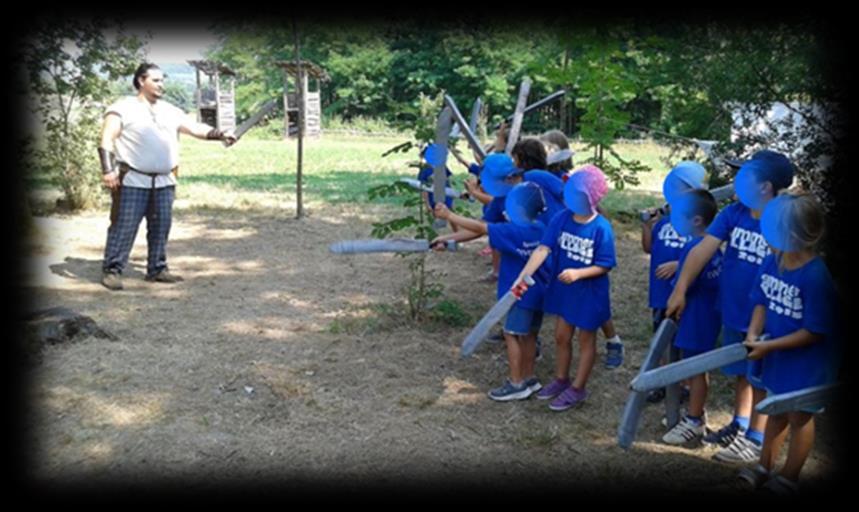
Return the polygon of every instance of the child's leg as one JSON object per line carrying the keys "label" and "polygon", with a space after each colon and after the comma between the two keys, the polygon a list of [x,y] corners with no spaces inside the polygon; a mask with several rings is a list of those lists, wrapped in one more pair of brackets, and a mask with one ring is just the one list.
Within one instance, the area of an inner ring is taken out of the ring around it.
{"label": "child's leg", "polygon": [[575,332],[575,327],[566,322],[561,316],[558,315],[555,328],[556,356],[556,378],[564,380],[569,379],[572,356],[572,338]]}
{"label": "child's leg", "polygon": [[768,416],[757,412],[756,408],[757,404],[766,398],[767,394],[766,390],[757,388],[753,386],[749,386],[752,388],[752,400],[749,430],[759,432],[764,432],[766,428]]}
{"label": "child's leg", "polygon": [[492,264],[493,273],[496,277],[499,273],[500,261],[500,254],[501,253],[494,249],[492,251]]}
{"label": "child's leg", "polygon": [[815,431],[814,419],[812,414],[799,411],[787,413],[790,429],[790,441],[788,451],[787,459],[783,468],[779,473],[786,478],[797,483],[799,479],[800,472],[813,446]]}
{"label": "child's leg", "polygon": [[760,463],[767,471],[772,471],[776,460],[780,452],[787,433],[788,419],[788,414],[772,415],[768,419],[766,426],[765,434],[761,452]]}
{"label": "child's leg", "polygon": [[617,335],[612,319],[608,319],[601,327],[601,329],[605,337],[605,338],[609,339],[613,338]]}
{"label": "child's leg", "polygon": [[705,404],[709,386],[707,373],[703,373],[690,378],[690,392],[688,414],[691,416],[699,418],[703,416]]}
{"label": "child's leg", "polygon": [[623,344],[614,327],[612,320],[610,318],[600,327],[606,338],[606,344],[605,367],[609,369],[615,369],[622,365],[623,361]]}
{"label": "child's leg", "polygon": [[523,382],[525,376],[522,369],[521,363],[522,359],[521,350],[520,336],[519,336],[504,332],[504,338],[506,342],[508,357],[510,379],[512,383],[517,384]]}
{"label": "child's leg", "polygon": [[750,418],[752,411],[752,403],[753,399],[752,392],[752,388],[745,376],[738,376],[735,389],[735,415],[741,417]]}
{"label": "child's leg", "polygon": [[593,367],[596,353],[596,331],[587,331],[579,328],[579,350],[580,358],[573,387],[580,390],[585,388],[586,384]]}
{"label": "child's leg", "polygon": [[519,337],[520,343],[520,365],[523,377],[528,378],[535,375],[536,340],[537,336],[537,332],[530,332],[529,334]]}

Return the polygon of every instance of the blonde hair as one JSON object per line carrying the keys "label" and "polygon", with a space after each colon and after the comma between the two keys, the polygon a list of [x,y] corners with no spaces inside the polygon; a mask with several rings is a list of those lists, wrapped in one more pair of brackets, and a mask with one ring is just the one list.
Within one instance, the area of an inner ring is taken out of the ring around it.
{"label": "blonde hair", "polygon": [[816,251],[825,234],[825,221],[823,209],[815,197],[808,193],[782,193],[781,196],[790,200],[783,213],[786,223],[790,230],[789,236],[792,241],[797,243],[797,247],[791,251],[779,251],[776,255],[779,272],[785,272],[784,252],[797,252],[807,250]]}
{"label": "blonde hair", "polygon": [[825,234],[825,220],[823,210],[817,199],[812,195],[807,193],[795,194],[786,194],[794,199],[791,202],[789,212],[792,227],[791,236],[795,238],[801,244],[804,249],[809,248],[814,249],[819,245]]}

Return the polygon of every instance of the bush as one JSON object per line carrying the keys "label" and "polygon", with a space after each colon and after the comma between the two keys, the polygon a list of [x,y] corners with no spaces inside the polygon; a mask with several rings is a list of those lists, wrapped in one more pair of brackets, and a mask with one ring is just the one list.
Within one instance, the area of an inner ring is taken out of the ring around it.
{"label": "bush", "polygon": [[99,128],[95,117],[83,117],[75,122],[69,124],[67,134],[57,130],[47,132],[45,148],[33,150],[31,166],[42,169],[47,176],[57,183],[63,192],[63,199],[67,208],[74,210],[98,206],[104,197],[101,193],[101,173],[97,153]]}

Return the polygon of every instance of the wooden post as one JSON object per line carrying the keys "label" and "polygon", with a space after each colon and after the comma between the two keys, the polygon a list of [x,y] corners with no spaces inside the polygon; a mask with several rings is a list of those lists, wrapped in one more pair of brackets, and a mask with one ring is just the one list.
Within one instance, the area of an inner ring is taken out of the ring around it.
{"label": "wooden post", "polygon": [[298,117],[297,121],[298,129],[297,136],[298,138],[297,153],[296,200],[296,218],[301,219],[303,215],[302,188],[303,145],[304,121],[304,97],[305,83],[301,61],[300,46],[300,40],[296,22],[293,19],[293,26],[295,41],[295,56],[297,68],[296,70],[297,88]]}
{"label": "wooden post", "polygon": [[197,121],[198,123],[202,122],[201,104],[202,100],[202,96],[200,74],[200,69],[195,66],[196,74],[196,90],[195,95],[197,115]]}
{"label": "wooden post", "polygon": [[289,139],[289,73],[286,72],[286,68],[281,68],[281,72],[283,73],[283,139]]}
{"label": "wooden post", "polygon": [[215,128],[220,129],[221,127],[221,120],[220,97],[220,86],[219,75],[216,70],[212,76],[214,77],[215,89]]}

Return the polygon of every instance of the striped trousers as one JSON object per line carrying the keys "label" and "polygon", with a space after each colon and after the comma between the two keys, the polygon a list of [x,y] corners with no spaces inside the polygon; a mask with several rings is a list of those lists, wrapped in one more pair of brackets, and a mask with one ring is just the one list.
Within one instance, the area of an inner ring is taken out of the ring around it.
{"label": "striped trousers", "polygon": [[107,272],[122,273],[127,264],[143,216],[147,219],[147,243],[148,249],[147,276],[152,276],[167,268],[166,257],[166,246],[172,222],[172,207],[175,196],[175,186],[147,189],[122,186],[118,191],[114,191],[111,212],[111,223],[108,231],[103,263],[103,271]]}

